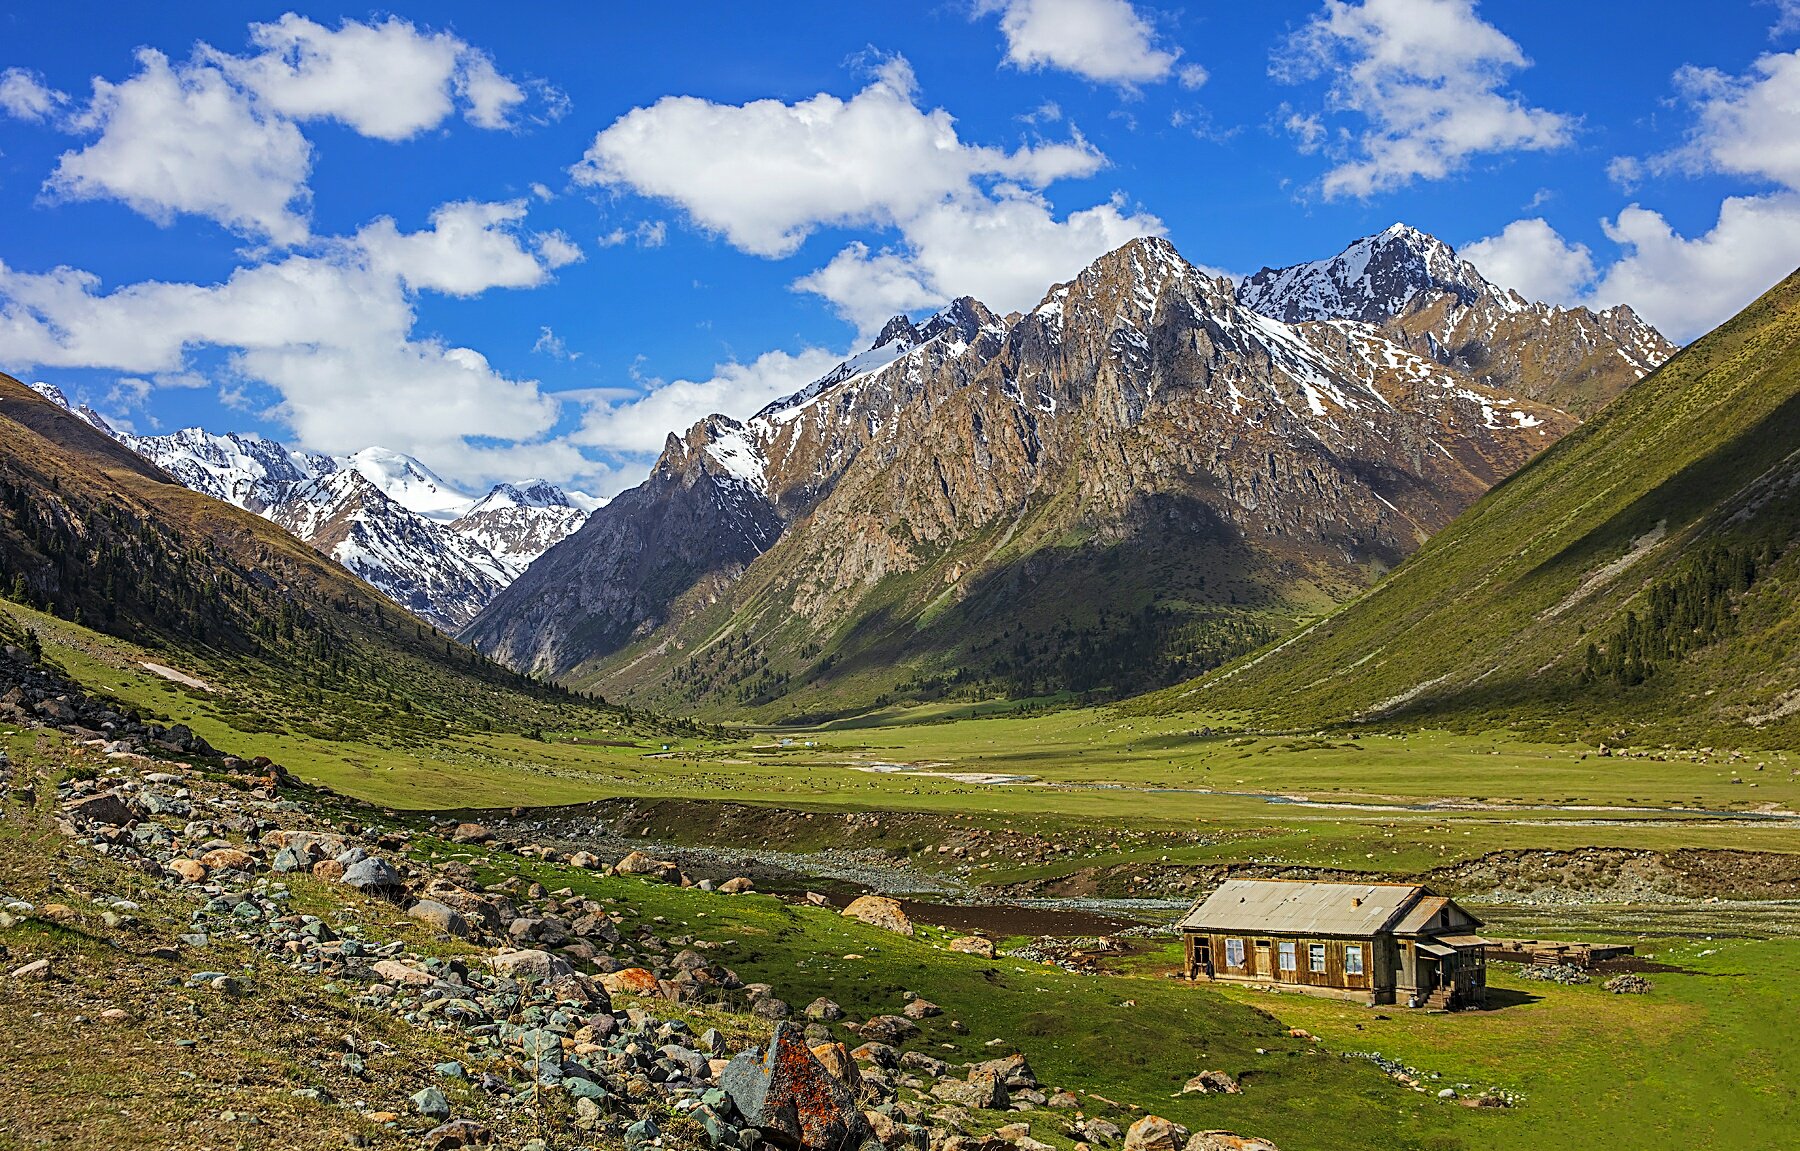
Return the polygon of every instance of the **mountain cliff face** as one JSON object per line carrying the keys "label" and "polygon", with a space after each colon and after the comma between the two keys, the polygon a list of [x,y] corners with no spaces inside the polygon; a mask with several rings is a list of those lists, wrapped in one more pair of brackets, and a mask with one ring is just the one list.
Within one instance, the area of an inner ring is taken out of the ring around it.
{"label": "mountain cliff face", "polygon": [[1252,310],[1288,323],[1347,319],[1378,327],[1387,338],[1421,356],[1459,370],[1489,386],[1563,408],[1586,418],[1674,354],[1677,348],[1623,304],[1600,312],[1531,302],[1511,290],[1498,287],[1441,241],[1398,223],[1382,233],[1358,241],[1332,259],[1258,272],[1243,283],[1238,296]]}
{"label": "mountain cliff face", "polygon": [[718,416],[671,440],[647,483],[615,501],[493,601],[466,634],[492,656],[616,695],[687,707],[817,713],[893,695],[979,690],[1036,691],[1137,688],[1217,663],[1359,589],[1577,421],[1412,349],[1360,315],[1284,322],[1246,305],[1229,282],[1203,274],[1161,240],[1140,240],[1104,257],[1025,316],[999,317],[967,298],[921,326],[898,317],[869,351],[741,424]]}
{"label": "mountain cliff face", "polygon": [[334,559],[419,618],[450,632],[463,627],[502,589],[552,545],[577,529],[592,506],[541,480],[522,486],[499,484],[479,500],[469,498],[411,456],[372,447],[343,458],[295,451],[265,437],[188,428],[161,437],[120,433],[89,407],[74,408],[57,387],[35,383],[32,390],[154,463],[186,487],[269,519]]}

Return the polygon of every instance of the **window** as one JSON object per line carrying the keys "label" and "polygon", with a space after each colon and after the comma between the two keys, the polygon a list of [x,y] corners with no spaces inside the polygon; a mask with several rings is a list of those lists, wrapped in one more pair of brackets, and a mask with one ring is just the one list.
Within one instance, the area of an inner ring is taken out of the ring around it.
{"label": "window", "polygon": [[1226,964],[1231,967],[1244,967],[1245,949],[1243,940],[1232,938],[1225,941]]}
{"label": "window", "polygon": [[1325,968],[1325,944],[1309,944],[1309,970],[1315,972],[1323,972]]}
{"label": "window", "polygon": [[1363,947],[1359,944],[1348,944],[1345,950],[1345,973],[1349,975],[1364,975]]}
{"label": "window", "polygon": [[1296,943],[1289,941],[1283,941],[1278,944],[1279,966],[1281,971],[1292,972],[1297,969]]}

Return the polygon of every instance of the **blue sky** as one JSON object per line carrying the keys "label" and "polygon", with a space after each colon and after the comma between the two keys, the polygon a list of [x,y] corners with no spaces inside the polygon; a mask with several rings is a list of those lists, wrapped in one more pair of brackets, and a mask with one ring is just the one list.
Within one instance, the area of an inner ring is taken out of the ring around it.
{"label": "blue sky", "polygon": [[419,5],[379,10],[241,3],[12,5],[0,29],[0,370],[58,384],[129,428],[257,431],[309,449],[342,453],[376,443],[413,454],[465,486],[541,475],[606,495],[637,480],[668,433],[715,409],[740,417],[821,373],[896,310],[920,313],[965,292],[1007,311],[1136,233],[1162,232],[1193,262],[1236,275],[1328,254],[1399,219],[1465,248],[1491,278],[1555,303],[1632,304],[1676,339],[1692,339],[1800,264],[1800,0],[1696,4],[1343,0],[1245,5],[1114,0],[947,0],[939,4]]}

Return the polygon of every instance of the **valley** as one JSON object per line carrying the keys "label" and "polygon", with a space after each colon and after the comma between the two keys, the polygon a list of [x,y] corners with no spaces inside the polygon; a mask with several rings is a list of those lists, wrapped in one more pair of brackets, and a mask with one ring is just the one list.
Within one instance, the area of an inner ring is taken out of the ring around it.
{"label": "valley", "polygon": [[[883,344],[747,423],[714,418],[672,438],[649,481],[607,504],[498,591],[463,643],[347,560],[306,514],[220,502],[90,417],[0,379],[9,596],[1,604],[0,970],[59,1029],[0,1023],[0,1045],[34,1067],[68,1059],[75,1034],[136,1104],[42,1073],[0,1111],[3,1128],[85,1139],[130,1118],[146,1146],[226,1143],[241,1123],[321,1147],[353,1131],[358,1146],[785,1147],[743,1081],[758,1044],[791,1045],[836,1123],[889,1151],[1151,1151],[1168,1124],[1185,1147],[1526,1148],[1632,1130],[1635,1147],[1733,1143],[1788,1121],[1797,1066],[1779,1041],[1785,982],[1800,967],[1800,754],[1793,751],[1781,641],[1791,623],[1786,403],[1793,283],[1654,373],[1628,315],[1573,328],[1613,333],[1610,383],[1582,352],[1523,394],[1526,357],[1428,359],[1451,301],[1560,332],[1560,315],[1501,295],[1418,232],[1390,228],[1345,257],[1271,276],[1243,299],[1327,310],[1344,266],[1423,279],[1398,316],[1276,321],[1163,246],[1135,244],[1058,288],[1034,319],[997,317],[973,300],[922,324],[895,321]],[[1487,1005],[1443,1014],[1185,980],[1174,922],[1225,880],[1422,885],[1472,911],[1491,939],[1590,941],[1631,949],[1590,969],[1487,960]],[[911,419],[955,411],[980,431],[944,450],[992,454],[967,492],[875,433],[919,402]],[[999,440],[996,402],[1055,359],[1092,356],[1042,391],[1049,422]],[[130,1053],[168,1047],[212,1097],[144,1073]],[[1224,436],[1212,462],[1165,469],[1160,453]],[[1377,468],[1394,441],[1423,435],[1415,472]],[[258,1037],[257,1013],[277,1008],[312,1036]],[[1092,450],[1095,435],[1132,447],[1115,476]],[[358,465],[322,478],[392,499]],[[1488,642],[1470,612],[1526,622]],[[508,666],[526,630],[551,663]],[[1483,687],[1491,659],[1536,673]],[[488,510],[556,504],[515,491]],[[203,1022],[190,1039],[166,1021],[175,1009]],[[826,478],[826,458],[877,459]],[[1171,401],[1167,392],[1198,377],[1215,386]]]}

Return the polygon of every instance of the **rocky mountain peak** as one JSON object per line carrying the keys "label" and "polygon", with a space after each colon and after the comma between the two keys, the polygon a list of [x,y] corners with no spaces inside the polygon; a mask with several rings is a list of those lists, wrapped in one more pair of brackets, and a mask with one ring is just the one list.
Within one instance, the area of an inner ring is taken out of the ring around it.
{"label": "rocky mountain peak", "polygon": [[1276,269],[1266,267],[1245,281],[1238,294],[1241,302],[1257,312],[1288,323],[1325,320],[1348,320],[1376,324],[1401,316],[1424,300],[1448,294],[1465,308],[1486,297],[1509,308],[1526,306],[1521,298],[1490,283],[1473,265],[1460,258],[1451,246],[1415,228],[1397,223],[1384,231],[1355,241],[1336,257]]}

